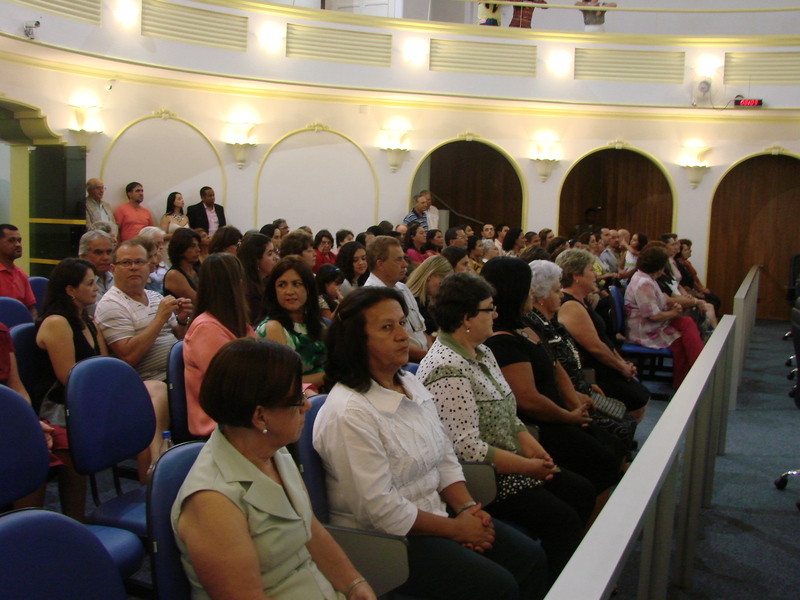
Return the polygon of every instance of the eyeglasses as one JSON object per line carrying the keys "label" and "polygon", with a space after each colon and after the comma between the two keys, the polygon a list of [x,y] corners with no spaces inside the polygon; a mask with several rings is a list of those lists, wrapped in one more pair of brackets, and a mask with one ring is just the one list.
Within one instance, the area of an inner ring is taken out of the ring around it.
{"label": "eyeglasses", "polygon": [[147,265],[149,265],[149,261],[147,260],[138,259],[134,260],[130,260],[126,259],[126,260],[119,261],[114,263],[115,265],[130,269],[130,268],[135,266],[137,268]]}
{"label": "eyeglasses", "polygon": [[493,303],[490,307],[486,308],[481,308],[477,309],[477,312],[489,312],[491,313],[496,312],[496,307]]}

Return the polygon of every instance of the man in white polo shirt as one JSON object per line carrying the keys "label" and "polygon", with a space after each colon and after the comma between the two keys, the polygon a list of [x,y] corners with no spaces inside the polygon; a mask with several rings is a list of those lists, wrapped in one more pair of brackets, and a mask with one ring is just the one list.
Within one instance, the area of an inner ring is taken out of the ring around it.
{"label": "man in white polo shirt", "polygon": [[370,275],[364,285],[392,287],[403,295],[408,311],[408,317],[406,327],[410,338],[409,357],[410,361],[418,363],[425,355],[428,349],[428,343],[424,333],[425,329],[424,320],[419,311],[415,298],[409,289],[400,281],[404,278],[406,271],[406,260],[400,243],[396,238],[388,236],[376,236],[367,247],[367,261]]}

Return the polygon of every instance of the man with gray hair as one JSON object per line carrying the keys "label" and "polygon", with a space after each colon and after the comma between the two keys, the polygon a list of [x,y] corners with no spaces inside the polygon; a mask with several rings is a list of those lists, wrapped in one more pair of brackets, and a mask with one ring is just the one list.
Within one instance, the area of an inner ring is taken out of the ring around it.
{"label": "man with gray hair", "polygon": [[87,307],[88,313],[93,316],[98,302],[113,284],[114,278],[110,271],[113,248],[112,237],[103,231],[95,230],[90,230],[82,236],[79,242],[79,256],[93,264],[97,273],[96,281],[98,288],[95,303]]}
{"label": "man with gray hair", "polygon": [[105,189],[103,181],[96,178],[91,178],[86,183],[87,197],[85,203],[86,227],[90,228],[92,224],[98,221],[109,221],[113,220],[113,213],[109,204],[103,200]]}
{"label": "man with gray hair", "polygon": [[142,229],[138,235],[143,236],[149,239],[157,246],[159,262],[155,271],[150,274],[150,279],[155,286],[159,289],[163,288],[163,280],[169,268],[164,260],[163,254],[165,234],[163,230],[155,226],[149,226]]}

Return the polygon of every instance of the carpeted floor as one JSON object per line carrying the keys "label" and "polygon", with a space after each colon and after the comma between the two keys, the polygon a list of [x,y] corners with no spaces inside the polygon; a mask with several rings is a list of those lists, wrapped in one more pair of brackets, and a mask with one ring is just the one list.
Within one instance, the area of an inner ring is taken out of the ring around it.
{"label": "carpeted floor", "polygon": [[[739,391],[739,408],[730,415],[726,455],[717,459],[713,507],[702,513],[702,530],[693,586],[689,589],[670,588],[670,600],[749,600],[753,599],[792,600],[800,598],[800,512],[794,504],[800,499],[800,477],[790,479],[787,490],[777,491],[772,482],[784,470],[800,468],[800,412],[786,393],[793,384],[785,378],[789,370],[783,363],[793,351],[791,343],[781,339],[789,324],[759,320],[749,349],[743,381]],[[627,600],[637,598],[639,552],[634,550],[619,582],[617,600]],[[666,407],[666,402],[652,401],[647,414],[637,433],[641,445]],[[114,495],[110,477],[102,476],[99,483],[104,497]],[[52,482],[48,487],[48,506],[57,510],[57,490]],[[137,574],[137,579],[149,581],[149,564]],[[131,490],[134,482],[126,482],[124,487]],[[144,597],[131,594],[132,599]]]}

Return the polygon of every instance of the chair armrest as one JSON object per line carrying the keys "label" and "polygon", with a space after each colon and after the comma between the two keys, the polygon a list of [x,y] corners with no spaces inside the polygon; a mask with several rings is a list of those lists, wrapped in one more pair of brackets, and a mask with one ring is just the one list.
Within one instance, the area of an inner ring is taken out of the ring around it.
{"label": "chair armrest", "polygon": [[360,574],[367,579],[378,597],[388,593],[405,583],[409,574],[407,550],[407,542],[405,537],[385,534],[329,525],[323,525],[342,548]]}
{"label": "chair armrest", "polygon": [[475,501],[480,502],[483,507],[488,506],[495,498],[497,492],[496,481],[496,472],[494,466],[490,464],[479,462],[462,462],[461,464],[469,491]]}

